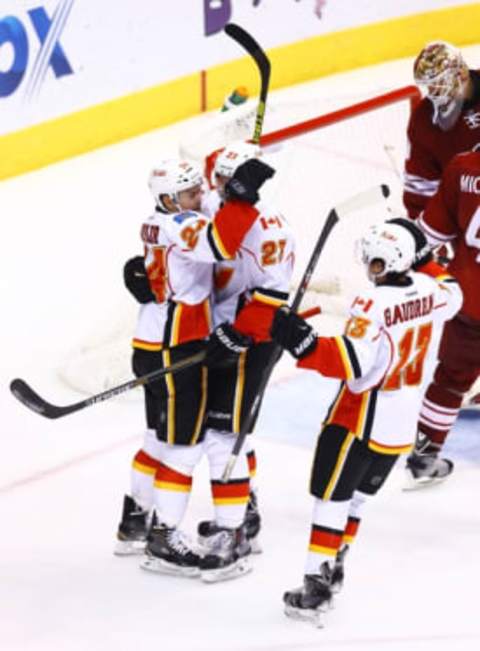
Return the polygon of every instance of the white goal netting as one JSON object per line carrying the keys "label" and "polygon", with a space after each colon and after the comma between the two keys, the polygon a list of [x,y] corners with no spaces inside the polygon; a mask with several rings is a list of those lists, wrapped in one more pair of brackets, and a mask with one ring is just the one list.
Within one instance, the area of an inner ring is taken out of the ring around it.
{"label": "white goal netting", "polygon": [[[297,258],[294,283],[300,279],[314,244],[329,211],[334,205],[356,193],[381,183],[389,184],[392,194],[391,199],[383,205],[353,215],[336,226],[321,257],[312,285],[313,289],[322,294],[322,308],[329,312],[342,313],[350,295],[366,284],[363,269],[354,262],[354,244],[368,224],[384,219],[389,214],[402,215],[400,176],[405,153],[405,132],[410,109],[409,101],[403,100],[333,124],[273,144],[264,148],[264,157],[278,172],[265,186],[261,193],[276,206],[293,226],[297,239]],[[211,151],[236,139],[251,137],[255,113],[255,104],[250,102],[230,112],[210,116],[210,121],[201,134],[193,130],[186,134],[180,148],[181,155],[200,161]],[[304,121],[338,108],[342,100],[330,100],[324,98],[320,101],[290,103],[272,102],[267,109],[264,132],[270,133]],[[310,294],[306,301],[316,300]],[[365,98],[355,97],[356,103]]]}

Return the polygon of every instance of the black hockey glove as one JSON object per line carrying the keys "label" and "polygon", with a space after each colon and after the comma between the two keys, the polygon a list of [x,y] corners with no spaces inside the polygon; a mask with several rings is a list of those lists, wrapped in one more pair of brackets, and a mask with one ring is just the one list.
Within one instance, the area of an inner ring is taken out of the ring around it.
{"label": "black hockey glove", "polygon": [[250,337],[244,335],[238,331],[228,322],[224,322],[218,326],[211,334],[207,345],[206,356],[204,364],[210,368],[227,366],[234,363],[240,354],[245,351],[253,343]]}
{"label": "black hockey glove", "polygon": [[300,359],[308,355],[316,348],[317,342],[317,336],[312,327],[303,319],[293,312],[286,306],[280,308],[276,311],[270,333],[273,340],[278,344],[289,351],[295,358]]}
{"label": "black hockey glove", "polygon": [[415,240],[415,257],[414,262],[411,269],[416,270],[429,262],[433,261],[433,255],[432,248],[429,244],[423,232],[412,220],[405,218],[396,218],[387,221],[390,223],[398,225],[408,230]]}
{"label": "black hockey glove", "polygon": [[253,205],[259,200],[258,190],[264,183],[267,180],[274,176],[275,170],[265,163],[257,159],[250,159],[237,168],[232,178],[225,184],[225,195],[226,199],[235,199],[247,202]]}
{"label": "black hockey glove", "polygon": [[151,290],[144,263],[144,259],[143,256],[136,256],[136,257],[129,259],[126,263],[123,270],[124,282],[127,288],[137,301],[142,304],[155,301],[155,297]]}

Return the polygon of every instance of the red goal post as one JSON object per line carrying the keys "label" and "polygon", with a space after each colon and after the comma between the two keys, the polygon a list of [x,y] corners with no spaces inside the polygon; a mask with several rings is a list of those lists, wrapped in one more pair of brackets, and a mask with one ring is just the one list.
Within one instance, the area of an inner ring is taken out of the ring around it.
{"label": "red goal post", "polygon": [[417,87],[412,85],[401,88],[326,114],[288,126],[266,134],[261,137],[260,141],[261,145],[265,147],[330,125],[401,101],[408,100],[410,104],[410,108],[411,112],[421,100],[421,94]]}

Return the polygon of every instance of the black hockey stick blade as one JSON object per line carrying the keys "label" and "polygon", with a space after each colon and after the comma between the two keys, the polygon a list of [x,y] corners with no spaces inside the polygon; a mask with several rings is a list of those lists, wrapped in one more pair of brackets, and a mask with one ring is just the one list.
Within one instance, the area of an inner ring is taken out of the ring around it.
{"label": "black hockey stick blade", "polygon": [[[15,397],[29,409],[39,414],[51,419],[55,419],[67,414],[72,413],[77,410],[76,404],[64,407],[53,405],[45,400],[38,394],[22,379],[14,379],[10,385],[10,390]],[[78,406],[78,409],[83,408]]]}
{"label": "black hockey stick blade", "polygon": [[81,401],[64,406],[54,405],[45,400],[37,393],[22,379],[14,379],[10,384],[10,390],[17,399],[29,409],[49,419],[56,419],[76,412],[119,395],[137,387],[145,385],[168,374],[179,372],[202,362],[205,357],[205,350],[199,352],[175,363],[168,367],[158,369],[147,374],[131,380]]}
{"label": "black hockey stick blade", "polygon": [[253,143],[259,143],[263,127],[263,123],[265,114],[267,97],[270,79],[271,65],[267,55],[258,43],[248,32],[238,25],[233,23],[228,23],[224,29],[225,33],[242,46],[253,58],[259,70],[261,83],[259,101],[256,113],[254,131],[252,137]]}
{"label": "black hockey stick blade", "polygon": [[[323,226],[301,281],[293,299],[291,306],[292,311],[297,312],[308,286],[326,242],[333,228],[339,220],[351,213],[373,205],[385,199],[391,194],[388,185],[378,185],[359,193],[340,203],[331,209]],[[282,348],[277,345],[272,352],[271,357],[264,370],[264,374],[255,399],[242,425],[221,478],[222,482],[228,482],[241,449],[255,417],[259,402],[265,390],[274,367],[282,353]]]}

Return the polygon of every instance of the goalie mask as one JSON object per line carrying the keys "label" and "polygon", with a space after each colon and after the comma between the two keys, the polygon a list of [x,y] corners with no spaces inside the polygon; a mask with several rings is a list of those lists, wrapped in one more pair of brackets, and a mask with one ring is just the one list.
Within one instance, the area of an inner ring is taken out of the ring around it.
{"label": "goalie mask", "polygon": [[165,204],[163,198],[167,195],[179,210],[180,208],[178,197],[180,192],[202,185],[203,179],[200,169],[195,165],[189,162],[178,159],[164,160],[155,168],[151,171],[148,182],[150,190],[159,209],[165,213],[171,212]]}
{"label": "goalie mask", "polygon": [[462,108],[469,75],[469,70],[459,50],[447,42],[437,41],[426,45],[414,62],[414,75],[415,83],[422,89],[433,105],[434,111],[433,122],[446,131],[454,126],[460,114]]}
{"label": "goalie mask", "polygon": [[[401,274],[407,272],[413,264],[415,256],[415,241],[411,234],[404,228],[395,224],[384,223],[372,226],[357,244],[358,256],[366,267],[368,276],[372,281],[389,273]],[[377,272],[372,271],[371,265],[375,260],[383,263],[381,270]]]}
{"label": "goalie mask", "polygon": [[261,153],[259,145],[242,141],[235,141],[225,147],[219,154],[215,162],[214,173],[227,178],[232,178],[236,170],[240,165],[248,160],[255,158],[259,158]]}

